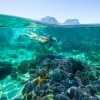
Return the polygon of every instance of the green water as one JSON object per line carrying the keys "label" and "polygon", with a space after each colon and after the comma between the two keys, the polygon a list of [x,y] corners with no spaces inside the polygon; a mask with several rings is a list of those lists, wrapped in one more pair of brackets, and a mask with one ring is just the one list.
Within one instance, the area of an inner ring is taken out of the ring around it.
{"label": "green water", "polygon": [[[14,17],[1,15],[0,18],[0,45],[1,43],[0,49],[7,48],[7,50],[12,49],[10,48],[15,47],[22,44],[23,45],[22,47],[18,47],[18,49],[28,49],[30,44],[33,43],[30,47],[33,48],[31,47],[35,48],[35,45],[39,45],[40,44],[36,41],[30,41],[30,39],[24,37],[18,41],[15,39],[21,34],[30,34],[30,32],[33,32],[40,35],[40,36],[49,35],[59,40],[55,43],[51,46],[48,46],[48,49],[52,48],[51,47],[55,50],[56,50],[55,54],[62,53],[69,53],[73,54],[75,53],[77,55],[82,53],[86,56],[84,57],[87,58],[89,53],[90,56],[93,56],[94,60],[93,62],[95,62],[96,59],[98,59],[96,63],[100,63],[98,62],[100,55],[100,25],[85,25],[67,26],[53,25],[43,24],[37,21],[34,21],[17,17]],[[29,46],[25,48],[23,46],[27,46]],[[30,50],[34,51],[34,49],[30,49]],[[89,59],[88,59],[88,60],[92,61]]]}
{"label": "green water", "polygon": [[[34,60],[37,56],[46,55],[53,54],[51,55],[63,56],[68,58],[71,57],[79,60],[85,63],[95,66],[100,66],[100,26],[99,24],[91,25],[78,25],[66,26],[54,25],[44,24],[40,22],[28,19],[16,17],[1,15],[0,16],[0,61],[6,61],[11,63],[13,67],[19,66],[17,65],[24,60],[29,60],[33,59]],[[21,97],[21,95],[17,95],[18,91],[22,90],[21,89],[17,87],[12,91],[12,87],[11,90],[7,84],[11,81],[13,85],[13,80],[8,78],[10,80],[7,82],[4,81],[7,80],[7,76],[5,79],[1,80],[0,81],[0,97],[5,96],[5,94],[8,99],[9,100],[15,97]],[[30,38],[24,37],[23,37],[19,39],[16,38],[22,34],[30,34],[30,32],[33,32],[41,36],[48,36],[48,35],[56,39],[56,41],[52,42],[52,45],[48,43],[49,44],[42,44],[38,41],[28,39]],[[11,93],[6,94],[7,90],[8,90],[13,92]],[[27,78],[27,75],[21,76],[21,77]],[[16,85],[19,84],[19,80],[17,83],[16,81]],[[3,88],[3,83],[4,85],[6,82],[6,84]],[[18,86],[22,88],[21,84]]]}

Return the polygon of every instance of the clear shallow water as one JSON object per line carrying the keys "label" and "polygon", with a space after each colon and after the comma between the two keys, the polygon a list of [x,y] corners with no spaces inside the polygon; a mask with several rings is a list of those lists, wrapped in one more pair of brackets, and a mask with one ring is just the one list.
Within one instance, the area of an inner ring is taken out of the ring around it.
{"label": "clear shallow water", "polygon": [[[22,98],[21,93],[21,91],[19,95],[19,90],[20,92],[25,84],[24,83],[29,79],[30,75],[28,71],[28,70],[34,67],[34,65],[33,63],[33,67],[28,67],[27,63],[31,62],[29,61],[35,62],[36,60],[36,58],[44,56],[51,55],[58,56],[66,58],[70,58],[70,57],[80,61],[84,64],[88,64],[92,66],[100,68],[100,26],[99,24],[91,25],[84,25],[66,26],[54,25],[44,24],[37,21],[35,21],[28,19],[16,17],[1,15],[0,16],[0,62],[9,62],[11,65],[13,69],[12,69],[11,73],[8,74],[10,78],[7,79],[12,81],[8,88],[7,84],[9,84],[9,81],[7,82],[5,82],[8,76],[6,76],[2,79],[1,77],[0,82],[0,97],[7,97],[7,100],[10,100],[16,97],[17,98]],[[50,36],[56,39],[52,43],[42,44],[38,41],[28,39],[30,38],[24,37],[24,36],[19,39],[16,39],[22,34],[30,34],[30,32],[32,32],[37,34],[40,36],[46,36],[46,37]],[[10,91],[11,90],[12,92],[12,87],[10,90],[11,85],[16,81],[16,84],[17,88],[14,88],[13,92],[9,93],[8,90]],[[27,67],[28,68],[23,71],[23,68],[18,66],[23,66]],[[17,77],[14,73],[13,75],[13,71],[16,69],[18,71],[15,71],[17,73]],[[22,63],[20,62],[24,62],[26,64],[25,65]],[[39,62],[34,63],[36,64],[38,65]],[[20,84],[18,88],[17,84]],[[2,73],[6,73],[6,69],[5,72]],[[37,100],[39,99],[35,99],[33,100]],[[99,76],[98,80],[100,78]],[[2,85],[5,84],[6,83],[6,85]]]}

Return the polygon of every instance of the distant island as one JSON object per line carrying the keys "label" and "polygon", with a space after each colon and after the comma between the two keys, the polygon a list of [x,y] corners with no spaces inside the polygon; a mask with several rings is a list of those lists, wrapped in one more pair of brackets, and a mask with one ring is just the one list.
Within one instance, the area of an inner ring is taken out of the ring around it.
{"label": "distant island", "polygon": [[68,19],[62,24],[67,25],[79,25],[80,23],[78,19]]}
{"label": "distant island", "polygon": [[41,18],[41,20],[40,21],[44,23],[55,24],[60,24],[57,20],[57,19],[53,17],[47,16],[48,17]]}
{"label": "distant island", "polygon": [[54,17],[47,16],[43,18],[42,17],[40,21],[44,23],[52,24],[61,25],[79,25],[80,23],[78,19],[68,19],[64,21],[66,22],[62,23],[58,22],[56,18]]}

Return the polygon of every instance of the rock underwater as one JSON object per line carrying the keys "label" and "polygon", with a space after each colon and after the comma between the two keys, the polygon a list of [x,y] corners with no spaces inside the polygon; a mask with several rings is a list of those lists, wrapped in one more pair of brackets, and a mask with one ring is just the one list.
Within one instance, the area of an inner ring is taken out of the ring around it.
{"label": "rock underwater", "polygon": [[[99,79],[100,78],[96,79],[91,78],[90,71],[91,73],[92,68],[87,65],[81,64],[83,63],[72,58],[66,58],[62,57],[60,58],[56,56],[46,56],[48,57],[44,58],[42,62],[38,65],[37,65],[35,73],[32,73],[36,75],[33,77],[31,76],[27,83],[26,83],[24,88],[23,89],[22,93],[23,97],[23,100],[58,100],[99,100],[99,98],[97,94],[100,93],[98,88],[96,87],[100,87],[98,83],[94,84],[95,81],[96,83]],[[87,82],[83,82],[87,80],[85,79],[88,79]]]}
{"label": "rock underwater", "polygon": [[11,63],[7,62],[0,61],[0,80],[4,79],[4,78],[10,74],[12,70],[12,66]]}

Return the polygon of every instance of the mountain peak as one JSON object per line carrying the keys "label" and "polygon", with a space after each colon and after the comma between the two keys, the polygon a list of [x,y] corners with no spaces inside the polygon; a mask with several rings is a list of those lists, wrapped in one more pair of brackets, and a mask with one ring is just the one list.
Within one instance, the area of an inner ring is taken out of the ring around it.
{"label": "mountain peak", "polygon": [[59,24],[59,23],[56,19],[55,17],[54,17],[47,16],[43,18],[42,17],[41,22],[51,24]]}
{"label": "mountain peak", "polygon": [[67,25],[79,25],[80,23],[78,19],[69,19],[65,20],[66,21],[62,24]]}
{"label": "mountain peak", "polygon": [[68,19],[64,21],[66,22],[62,23],[59,23],[55,17],[53,17],[47,16],[43,18],[42,17],[40,21],[44,23],[50,24],[61,25],[79,25],[80,23],[78,19]]}

